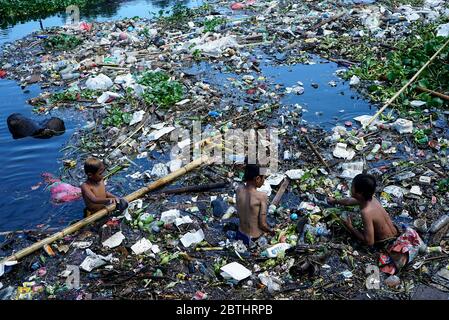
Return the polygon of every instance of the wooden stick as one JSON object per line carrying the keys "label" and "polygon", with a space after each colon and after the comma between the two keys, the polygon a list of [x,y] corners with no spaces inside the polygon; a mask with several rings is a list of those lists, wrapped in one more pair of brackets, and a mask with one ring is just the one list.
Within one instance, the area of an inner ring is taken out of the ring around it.
{"label": "wooden stick", "polygon": [[290,179],[287,177],[285,177],[282,183],[271,204],[277,206],[279,203],[288,186],[290,182]]}
{"label": "wooden stick", "polygon": [[328,170],[330,172],[331,170],[328,164],[327,163],[311,142],[308,137],[309,136],[304,135],[306,141],[308,145],[318,158],[320,161]]}
{"label": "wooden stick", "polygon": [[434,96],[438,97],[444,100],[449,101],[449,96],[426,88],[418,86],[417,88],[416,86],[416,90],[423,92],[425,92],[429,93]]}
{"label": "wooden stick", "polygon": [[342,12],[342,13],[337,14],[314,25],[307,30],[309,31],[313,31],[319,28],[324,25],[332,22],[340,18],[346,14],[346,12]]}
{"label": "wooden stick", "polygon": [[384,104],[384,105],[369,121],[363,126],[363,130],[364,129],[370,125],[392,102],[396,100],[399,95],[403,93],[408,86],[416,80],[419,76],[427,67],[442,51],[449,43],[449,39],[421,68],[400,90]]}
{"label": "wooden stick", "polygon": [[275,105],[269,105],[269,106],[249,112],[245,114],[241,115],[229,120],[224,120],[219,122],[214,125],[219,126],[225,123],[233,122],[242,118],[249,116],[254,115],[260,112],[264,111],[268,109],[275,108]]}
{"label": "wooden stick", "polygon": [[[30,246],[21,250],[10,256],[0,261],[0,264],[10,261],[18,260],[38,250],[42,247],[73,233],[90,224],[106,216],[115,209],[116,205],[112,204],[88,217],[42,240],[37,242]],[[203,155],[199,158],[191,162],[185,166],[158,180],[126,196],[124,199],[130,202],[139,198],[149,192],[159,188],[167,184],[185,174],[197,168],[206,162],[211,161],[209,157]]]}

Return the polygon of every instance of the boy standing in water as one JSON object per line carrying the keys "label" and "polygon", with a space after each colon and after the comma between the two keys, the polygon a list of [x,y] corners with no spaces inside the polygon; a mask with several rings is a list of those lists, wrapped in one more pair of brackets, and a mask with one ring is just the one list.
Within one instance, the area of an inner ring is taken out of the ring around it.
{"label": "boy standing in water", "polygon": [[268,199],[265,193],[257,191],[257,188],[259,188],[264,184],[265,178],[263,171],[258,165],[252,164],[248,164],[245,168],[244,178],[245,185],[238,188],[236,192],[236,197],[237,211],[239,218],[239,229],[237,232],[236,240],[241,240],[246,244],[256,240],[265,232],[274,235],[274,231],[268,226],[266,221],[267,211],[267,203]]}
{"label": "boy standing in water", "polygon": [[84,169],[88,179],[81,185],[82,195],[86,206],[85,215],[87,217],[111,204],[116,204],[121,207],[126,206],[126,201],[106,191],[103,176],[102,176],[105,170],[105,167],[102,161],[94,157],[90,157],[85,162]]}

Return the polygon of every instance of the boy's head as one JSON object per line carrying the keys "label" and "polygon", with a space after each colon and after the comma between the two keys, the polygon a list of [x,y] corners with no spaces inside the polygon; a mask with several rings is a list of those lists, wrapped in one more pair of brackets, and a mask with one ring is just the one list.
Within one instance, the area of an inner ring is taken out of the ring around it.
{"label": "boy's head", "polygon": [[87,176],[90,180],[96,181],[100,181],[104,178],[103,177],[102,175],[105,169],[105,167],[102,161],[94,157],[90,157],[85,161],[84,168],[85,172]]}
{"label": "boy's head", "polygon": [[352,184],[351,192],[353,197],[358,197],[356,196],[362,197],[365,201],[369,201],[373,199],[372,198],[375,192],[377,184],[376,185],[376,180],[373,175],[363,174],[359,174],[353,179]]}
{"label": "boy's head", "polygon": [[247,164],[245,168],[245,170],[243,180],[246,182],[254,182],[257,188],[259,188],[264,184],[265,178],[266,173],[264,168],[260,168],[260,166],[255,164]]}

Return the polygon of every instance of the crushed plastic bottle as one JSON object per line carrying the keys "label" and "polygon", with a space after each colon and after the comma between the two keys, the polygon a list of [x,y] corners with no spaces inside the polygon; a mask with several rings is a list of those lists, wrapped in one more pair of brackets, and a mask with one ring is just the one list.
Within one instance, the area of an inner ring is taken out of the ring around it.
{"label": "crushed plastic bottle", "polygon": [[287,243],[279,243],[263,251],[261,254],[262,257],[275,258],[279,253],[283,252],[291,247],[291,245]]}

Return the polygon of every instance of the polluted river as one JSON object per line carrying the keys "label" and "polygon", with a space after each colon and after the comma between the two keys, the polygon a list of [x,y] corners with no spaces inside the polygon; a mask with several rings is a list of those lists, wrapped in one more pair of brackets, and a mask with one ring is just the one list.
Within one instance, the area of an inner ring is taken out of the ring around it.
{"label": "polluted river", "polygon": [[[439,68],[449,54],[445,42],[449,32],[449,8],[438,0],[392,6],[388,1],[270,1],[113,1],[80,11],[80,21],[72,22],[64,12],[37,20],[6,25],[0,31],[0,122],[0,171],[3,181],[0,187],[0,258],[4,258],[0,276],[1,299],[365,299],[447,299],[449,290],[448,259],[449,204],[448,151],[448,76]],[[372,174],[377,180],[376,196],[399,229],[412,230],[420,240],[420,255],[410,257],[404,269],[351,237],[343,221],[349,213],[356,229],[364,226],[356,207],[333,206],[329,199],[351,196],[351,180],[360,173]],[[267,193],[268,225],[275,230],[248,246],[236,238],[239,222],[234,189],[243,182],[243,152],[225,153],[230,150],[221,137],[237,139],[257,131],[258,150],[269,151],[269,175],[259,191]],[[84,162],[90,155],[104,160],[107,190],[120,197],[128,196],[130,205],[124,212],[112,212],[78,228],[84,222],[84,204],[79,187],[85,180]],[[15,137],[6,119],[17,112],[39,124],[53,117],[63,119],[65,130],[49,136]],[[225,151],[222,162],[192,158],[191,148]],[[68,264],[81,268],[81,288],[67,288]],[[380,269],[378,284],[371,286],[365,280],[368,265]],[[71,230],[35,248],[30,246],[63,229]],[[407,45],[423,52],[415,63]],[[393,96],[381,114],[376,111]],[[406,83],[418,71],[416,83]],[[412,32],[425,33],[417,41]],[[429,60],[428,71],[418,70]],[[199,130],[202,136],[196,141],[195,130]],[[269,250],[282,247],[281,253]]]}

